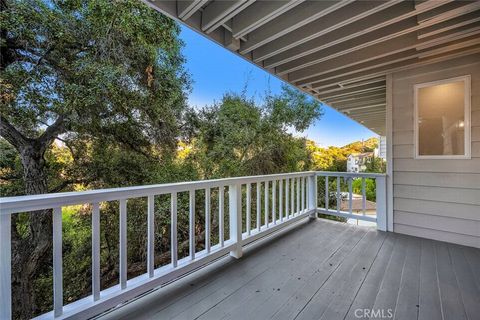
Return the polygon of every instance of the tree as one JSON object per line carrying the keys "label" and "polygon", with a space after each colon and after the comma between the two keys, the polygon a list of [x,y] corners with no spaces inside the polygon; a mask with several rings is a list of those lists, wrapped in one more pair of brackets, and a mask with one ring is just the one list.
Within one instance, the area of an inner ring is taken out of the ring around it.
{"label": "tree", "polygon": [[196,164],[204,178],[213,178],[231,176],[262,174],[306,170],[310,165],[310,158],[305,139],[295,137],[288,131],[292,129],[298,132],[304,131],[315,119],[319,119],[323,113],[320,104],[307,96],[285,85],[279,95],[267,95],[263,103],[258,103],[252,98],[248,98],[243,94],[225,94],[221,102],[200,111],[198,118],[198,132],[194,141],[192,151],[187,158]]}
{"label": "tree", "polygon": [[[116,147],[147,158],[159,159],[174,151],[181,126],[185,125],[186,104],[185,93],[189,87],[188,76],[183,68],[182,43],[178,38],[179,28],[176,23],[135,0],[108,1],[102,0],[67,0],[56,2],[44,0],[0,0],[1,50],[0,63],[1,75],[0,135],[17,150],[23,169],[24,194],[40,194],[63,188],[89,176],[80,171],[77,177],[74,172],[65,179],[53,182],[49,178],[46,154],[54,141],[63,140],[66,145],[81,153],[86,148],[99,148],[104,142],[115,143]],[[13,299],[15,318],[29,318],[39,310],[32,286],[33,281],[51,265],[52,218],[49,210],[29,214],[26,233],[20,234],[16,228],[12,228],[13,266]],[[12,223],[16,227],[18,214],[14,215]]]}

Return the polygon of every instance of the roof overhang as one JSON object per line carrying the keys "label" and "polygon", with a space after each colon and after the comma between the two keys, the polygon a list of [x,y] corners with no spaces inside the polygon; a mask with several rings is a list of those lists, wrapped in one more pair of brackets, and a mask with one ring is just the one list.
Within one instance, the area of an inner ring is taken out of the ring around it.
{"label": "roof overhang", "polygon": [[385,135],[386,117],[386,74],[480,52],[480,1],[425,0],[417,1],[381,0],[369,1],[323,1],[286,0],[280,1],[239,0],[153,1],[143,0],[148,5],[186,25],[270,73],[286,81],[381,135]]}

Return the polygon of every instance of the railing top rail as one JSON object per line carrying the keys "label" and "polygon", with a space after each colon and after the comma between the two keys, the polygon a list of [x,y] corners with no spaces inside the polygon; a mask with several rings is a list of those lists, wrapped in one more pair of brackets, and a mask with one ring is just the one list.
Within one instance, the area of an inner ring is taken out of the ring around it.
{"label": "railing top rail", "polygon": [[314,175],[316,171],[307,171],[305,172],[300,172],[277,174],[253,176],[236,177],[220,179],[195,181],[150,185],[106,189],[102,189],[74,192],[57,193],[10,197],[4,197],[0,198],[0,214],[6,214],[47,209],[63,206],[82,204],[133,198],[146,197],[150,195],[155,195],[168,194],[174,192],[186,192],[186,191],[224,186],[232,184],[242,184],[269,181],[275,179],[293,178],[303,176]]}
{"label": "railing top rail", "polygon": [[386,174],[378,173],[364,173],[344,172],[338,172],[322,171],[318,171],[316,172],[317,176],[341,177],[364,178],[373,178],[386,177]]}

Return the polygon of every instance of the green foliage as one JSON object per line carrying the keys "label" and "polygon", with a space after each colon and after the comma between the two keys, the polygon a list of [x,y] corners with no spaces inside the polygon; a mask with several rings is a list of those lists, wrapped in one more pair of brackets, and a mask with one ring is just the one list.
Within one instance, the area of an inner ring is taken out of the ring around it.
{"label": "green foliage", "polygon": [[189,89],[189,78],[183,68],[184,59],[181,53],[182,43],[178,38],[179,28],[174,21],[158,13],[136,0],[124,0],[112,2],[103,0],[90,0],[86,1],[70,0],[55,2],[41,0],[19,1],[11,0],[5,2],[6,10],[2,10],[0,24],[2,30],[8,30],[6,38],[2,38],[2,85],[8,89],[8,99],[2,99],[0,110],[2,117],[28,138],[38,138],[47,128],[56,128],[57,137],[63,133],[62,139],[69,144],[89,143],[96,150],[107,144],[148,156],[158,158],[164,151],[174,151],[181,126],[185,125],[186,106],[185,95]]}
{"label": "green foliage", "polygon": [[[367,200],[375,202],[376,200],[376,186],[375,179],[367,178],[365,180],[365,188],[366,196]],[[354,179],[352,183],[352,189],[354,193],[358,194],[362,194],[362,179]]]}
{"label": "green foliage", "polygon": [[[364,141],[359,141],[353,142],[342,147],[329,146],[328,148],[323,148],[318,146],[312,141],[307,141],[307,146],[312,156],[313,165],[315,170],[326,171],[332,171],[345,172],[347,168],[347,159],[350,154],[359,153],[371,152],[376,148],[378,148],[378,138],[371,138]],[[366,172],[385,172],[386,166],[384,159],[374,157],[368,160],[366,166],[367,167]]]}
{"label": "green foliage", "polygon": [[282,93],[277,96],[267,96],[263,105],[257,105],[254,100],[241,95],[230,93],[225,95],[220,103],[203,109],[198,116],[198,131],[192,146],[192,151],[186,159],[194,163],[203,177],[207,178],[259,174],[305,170],[310,168],[311,162],[309,152],[306,147],[304,139],[294,137],[288,131],[289,127],[302,132],[316,119],[321,118],[322,112],[319,104],[284,86]]}

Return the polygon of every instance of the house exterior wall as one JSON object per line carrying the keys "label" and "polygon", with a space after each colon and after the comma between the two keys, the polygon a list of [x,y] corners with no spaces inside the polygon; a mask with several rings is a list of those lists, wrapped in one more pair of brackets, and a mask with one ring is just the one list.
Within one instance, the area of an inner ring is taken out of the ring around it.
{"label": "house exterior wall", "polygon": [[[395,232],[471,246],[480,248],[480,54],[473,55],[392,74],[393,162],[393,228]],[[414,159],[414,85],[416,84],[463,76],[471,75],[471,159],[454,160],[440,159]]]}

